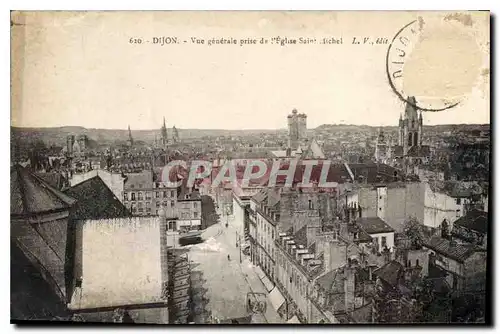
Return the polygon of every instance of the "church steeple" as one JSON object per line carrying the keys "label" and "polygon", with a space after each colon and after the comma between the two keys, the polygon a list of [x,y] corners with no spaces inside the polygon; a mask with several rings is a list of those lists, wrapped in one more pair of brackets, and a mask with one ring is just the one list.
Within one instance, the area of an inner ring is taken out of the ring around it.
{"label": "church steeple", "polygon": [[161,142],[162,146],[166,146],[167,144],[167,131],[165,117],[163,117],[163,125],[161,129]]}

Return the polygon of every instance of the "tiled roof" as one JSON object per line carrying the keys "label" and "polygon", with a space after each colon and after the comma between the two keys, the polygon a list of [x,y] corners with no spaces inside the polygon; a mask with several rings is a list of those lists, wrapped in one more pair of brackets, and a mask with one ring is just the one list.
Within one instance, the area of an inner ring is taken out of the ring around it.
{"label": "tiled roof", "polygon": [[382,218],[376,217],[364,217],[362,218],[357,218],[356,222],[366,233],[370,234],[383,233],[388,233],[396,231],[381,219]]}
{"label": "tiled roof", "polygon": [[351,234],[357,233],[357,236],[354,241],[359,242],[368,242],[372,241],[372,237],[359,226],[360,225],[354,224],[348,224],[347,228],[349,233],[353,233]]}
{"label": "tiled roof", "polygon": [[341,268],[337,268],[326,273],[318,278],[317,277],[316,283],[322,288],[326,291],[330,291],[334,286],[334,283],[337,277],[342,278],[340,274],[343,272]]}
{"label": "tiled roof", "polygon": [[95,176],[66,190],[65,193],[77,199],[77,201],[71,212],[71,217],[76,220],[97,219],[119,218],[124,217],[130,217],[131,215],[126,208],[107,186],[99,176]]}
{"label": "tiled roof", "polygon": [[390,285],[394,287],[398,285],[401,278],[403,274],[403,266],[398,262],[393,260],[380,268],[373,272],[380,278]]}
{"label": "tiled roof", "polygon": [[450,240],[442,238],[438,236],[434,236],[428,240],[423,242],[424,246],[431,249],[440,254],[457,261],[462,262],[474,253],[475,249],[472,245],[458,244],[451,245]]}
{"label": "tiled roof", "polygon": [[10,316],[12,320],[54,320],[58,317],[65,318],[69,317],[69,312],[65,305],[54,291],[54,287],[47,282],[42,274],[31,262],[22,251],[15,243],[11,242],[11,249],[10,253],[11,265],[11,273]]}
{"label": "tiled roof", "polygon": [[474,211],[469,211],[466,215],[460,218],[454,222],[454,226],[461,226],[471,230],[479,232],[485,234],[487,233],[488,225],[488,213],[482,211],[476,210],[472,210]]}
{"label": "tiled roof", "polygon": [[75,199],[68,196],[54,188],[37,176],[28,171],[29,170],[17,164],[11,168],[10,180],[11,202],[11,215],[22,216],[66,210],[70,208],[75,203]]}

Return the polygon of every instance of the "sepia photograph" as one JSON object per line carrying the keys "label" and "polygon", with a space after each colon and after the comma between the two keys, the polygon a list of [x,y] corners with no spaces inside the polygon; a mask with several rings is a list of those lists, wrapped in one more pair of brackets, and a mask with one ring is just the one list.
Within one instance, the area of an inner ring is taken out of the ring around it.
{"label": "sepia photograph", "polygon": [[280,324],[285,325],[485,325],[491,323],[492,242],[488,242],[490,190],[491,129],[490,124],[490,11],[10,11],[10,323],[15,324],[148,324],[171,325]]}

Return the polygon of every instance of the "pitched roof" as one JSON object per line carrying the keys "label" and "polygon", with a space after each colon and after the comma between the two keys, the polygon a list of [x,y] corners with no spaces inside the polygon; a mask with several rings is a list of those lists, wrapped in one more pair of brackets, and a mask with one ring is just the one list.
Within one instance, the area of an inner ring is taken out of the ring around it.
{"label": "pitched roof", "polygon": [[460,244],[451,244],[450,240],[442,238],[438,236],[433,236],[432,238],[423,242],[424,246],[431,249],[440,254],[457,261],[462,262],[466,259],[476,251],[474,246],[470,245]]}
{"label": "pitched roof", "polygon": [[398,261],[392,260],[380,268],[374,271],[377,276],[393,287],[398,286],[399,281],[403,274],[403,267]]}
{"label": "pitched roof", "polygon": [[35,267],[22,251],[15,243],[11,242],[11,252],[10,256],[11,262],[11,295],[10,293],[11,306],[10,317],[14,320],[54,320],[56,317],[65,318],[69,317],[69,313],[65,305],[54,291],[53,287],[44,278],[40,270]]}
{"label": "pitched roof", "polygon": [[77,201],[71,213],[72,218],[77,220],[96,219],[104,219],[113,218],[130,217],[131,215],[127,209],[113,193],[99,176],[95,176],[66,190],[65,193],[77,199]]}
{"label": "pitched roof", "polygon": [[487,233],[488,225],[488,213],[483,211],[475,210],[470,211],[464,216],[455,221],[454,224],[456,226],[461,226],[484,234]]}
{"label": "pitched roof", "polygon": [[53,212],[63,210],[67,210],[75,203],[75,199],[68,196],[51,186],[46,182],[20,165],[16,164],[11,169],[10,177],[11,205],[11,215],[20,216],[26,216],[36,214]]}
{"label": "pitched roof", "polygon": [[363,217],[357,219],[356,222],[365,232],[369,234],[384,233],[390,233],[396,231],[381,219],[382,218],[376,217]]}
{"label": "pitched roof", "polygon": [[343,278],[343,275],[339,275],[337,274],[342,274],[343,272],[342,268],[338,268],[333,270],[332,270],[319,277],[316,281],[318,285],[326,291],[330,291],[335,287],[334,284],[337,278]]}
{"label": "pitched roof", "polygon": [[40,172],[35,174],[36,175],[41,178],[47,183],[56,189],[61,190],[65,187],[68,182],[64,176],[61,173],[57,172]]}

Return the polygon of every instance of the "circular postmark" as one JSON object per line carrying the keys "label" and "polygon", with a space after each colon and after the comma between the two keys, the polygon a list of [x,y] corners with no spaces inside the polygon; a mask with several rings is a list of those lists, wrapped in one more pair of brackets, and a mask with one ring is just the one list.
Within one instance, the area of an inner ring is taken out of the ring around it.
{"label": "circular postmark", "polygon": [[480,67],[477,45],[474,39],[469,35],[459,28],[441,23],[426,29],[424,19],[420,18],[407,24],[397,32],[388,48],[386,58],[386,68],[389,84],[397,96],[403,101],[422,111],[435,112],[452,108],[458,105],[461,101],[471,90],[477,78],[476,74]]}

